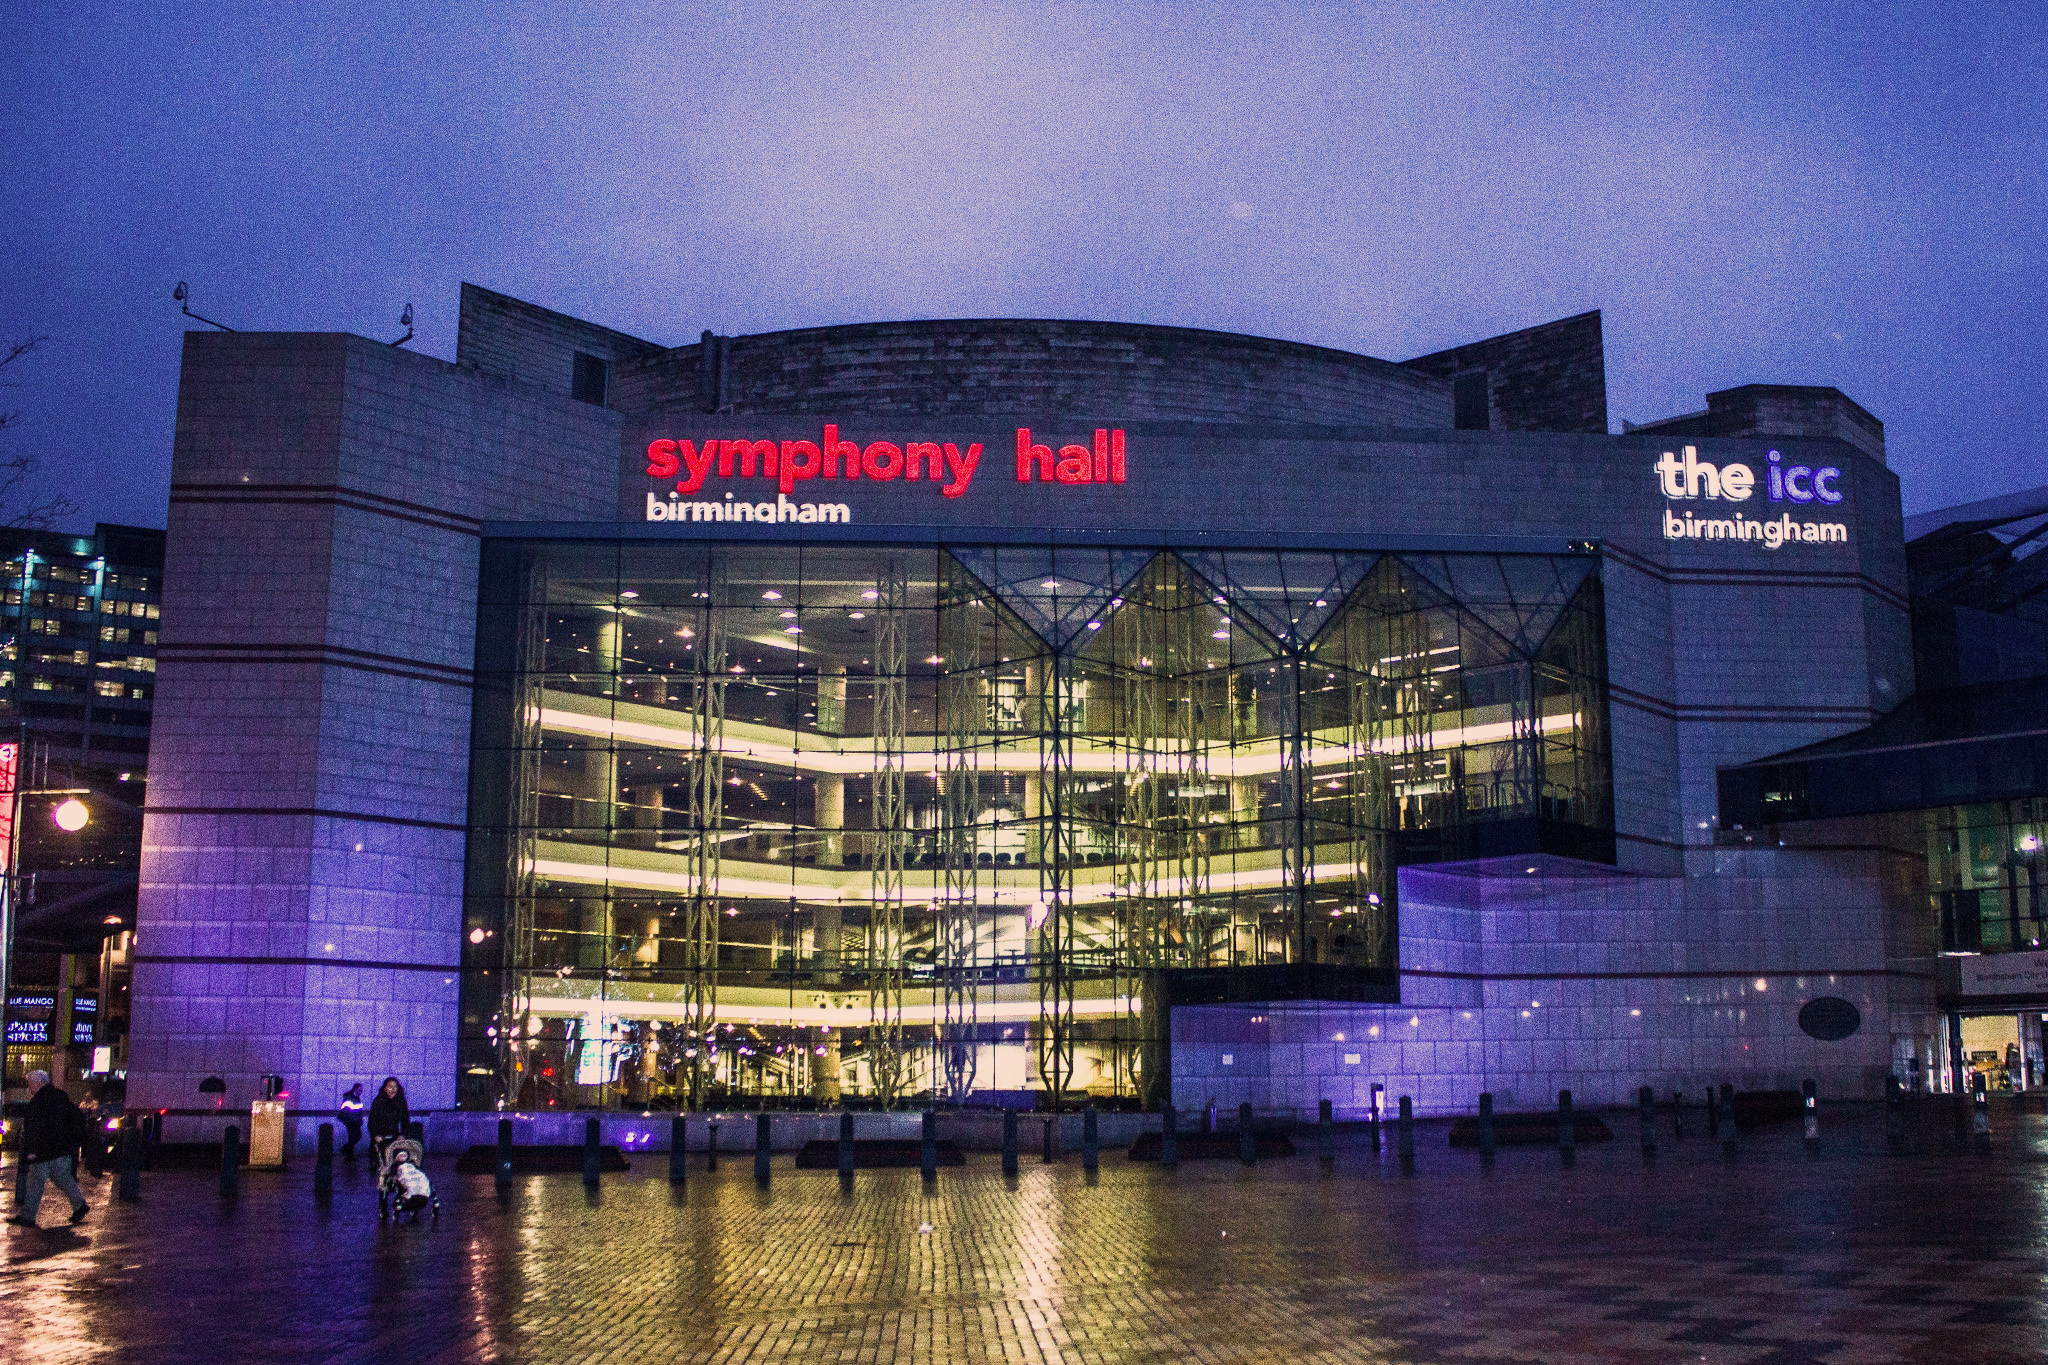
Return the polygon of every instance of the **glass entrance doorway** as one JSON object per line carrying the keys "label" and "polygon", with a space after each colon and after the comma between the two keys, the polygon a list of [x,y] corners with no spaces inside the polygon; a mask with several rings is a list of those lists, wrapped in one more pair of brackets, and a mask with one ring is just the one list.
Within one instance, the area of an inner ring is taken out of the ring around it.
{"label": "glass entrance doorway", "polygon": [[2032,1012],[1969,1016],[1961,1018],[1960,1048],[1965,1090],[1973,1088],[1975,1076],[1982,1075],[1989,1092],[2017,1092],[2035,1089],[2044,1084],[2043,1024],[2048,1014]]}

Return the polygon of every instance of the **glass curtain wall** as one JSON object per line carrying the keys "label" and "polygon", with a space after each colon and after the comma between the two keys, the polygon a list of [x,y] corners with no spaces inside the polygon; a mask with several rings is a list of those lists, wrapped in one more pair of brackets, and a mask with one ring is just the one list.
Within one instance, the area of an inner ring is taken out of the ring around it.
{"label": "glass curtain wall", "polygon": [[1175,970],[1308,963],[1383,969],[1396,965],[1396,864],[1474,846],[1472,831],[1517,821],[1612,832],[1602,615],[1594,556],[1412,556],[1264,551],[1187,553],[1118,547],[490,542],[484,552],[464,977],[462,1102],[476,1107],[1062,1103],[1156,1103],[1165,1098],[1158,985]]}

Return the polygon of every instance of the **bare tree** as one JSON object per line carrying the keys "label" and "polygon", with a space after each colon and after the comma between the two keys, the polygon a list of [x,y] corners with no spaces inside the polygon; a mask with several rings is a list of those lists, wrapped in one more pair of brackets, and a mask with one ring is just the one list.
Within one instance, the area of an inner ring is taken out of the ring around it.
{"label": "bare tree", "polygon": [[[37,458],[33,453],[0,451],[0,526],[46,530],[59,521],[76,516],[79,510],[76,504],[61,496],[52,495],[35,498],[32,493],[37,469]],[[4,346],[4,353],[0,353],[0,376],[11,366],[35,349],[46,337],[32,335]],[[14,426],[20,418],[19,411],[0,411],[0,432]],[[0,377],[0,387],[20,387],[17,382]]]}

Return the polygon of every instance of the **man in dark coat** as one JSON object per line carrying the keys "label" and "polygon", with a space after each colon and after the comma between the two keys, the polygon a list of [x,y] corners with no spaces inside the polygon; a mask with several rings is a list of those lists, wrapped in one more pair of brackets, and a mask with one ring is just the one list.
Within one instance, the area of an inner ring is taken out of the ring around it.
{"label": "man in dark coat", "polygon": [[358,1082],[342,1094],[337,1116],[347,1134],[339,1155],[352,1160],[355,1155],[355,1147],[362,1137],[365,1107],[362,1100],[362,1084]]}
{"label": "man in dark coat", "polygon": [[80,1144],[83,1116],[65,1091],[50,1083],[48,1072],[37,1070],[28,1073],[30,1096],[25,1112],[21,1158],[26,1172],[21,1203],[6,1222],[33,1227],[47,1182],[55,1184],[68,1198],[72,1206],[71,1223],[81,1222],[90,1210],[71,1172],[71,1159]]}

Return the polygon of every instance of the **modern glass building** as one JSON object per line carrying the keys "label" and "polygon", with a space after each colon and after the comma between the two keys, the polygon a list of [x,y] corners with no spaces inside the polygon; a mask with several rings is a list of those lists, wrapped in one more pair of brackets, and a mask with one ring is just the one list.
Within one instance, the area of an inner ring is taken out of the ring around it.
{"label": "modern glass building", "polygon": [[1857,732],[1913,696],[1914,666],[1897,487],[1877,420],[1835,390],[1756,385],[1709,395],[1706,411],[1611,434],[1597,312],[1399,362],[1266,338],[1113,323],[1007,319],[856,324],[660,345],[467,286],[453,363],[345,335],[192,333],[186,340],[142,869],[132,1098],[199,1132],[241,1102],[279,1074],[296,1088],[303,1140],[343,1085],[400,1074],[420,1108],[1023,1106],[1205,1104],[1358,1115],[1379,1086],[1431,1114],[1548,1103],[1564,1087],[1588,1104],[1716,1082],[1873,1094],[1939,1027],[1930,903],[1892,877],[1886,840],[1780,847],[1723,819],[1722,771]]}
{"label": "modern glass building", "polygon": [[465,1017],[466,1089],[528,1105],[632,1102],[893,1103],[908,1097],[1015,1102],[1031,1090],[1159,1102],[1167,1045],[1148,1024],[1190,972],[1317,965],[1340,998],[1396,1002],[1397,865],[1538,845],[1613,861],[1613,829],[1599,561],[1593,554],[1377,554],[1360,548],[1177,550],[1040,537],[989,545],[492,542],[485,547],[472,785]]}

